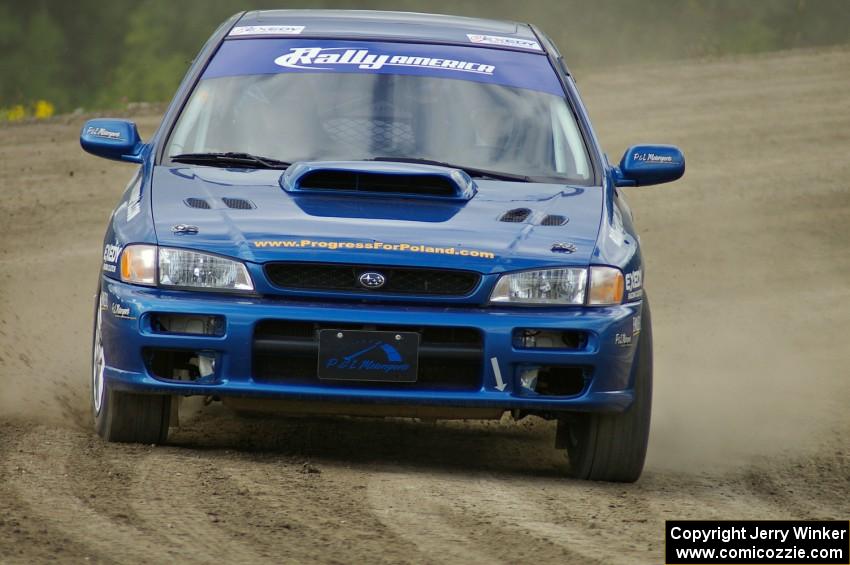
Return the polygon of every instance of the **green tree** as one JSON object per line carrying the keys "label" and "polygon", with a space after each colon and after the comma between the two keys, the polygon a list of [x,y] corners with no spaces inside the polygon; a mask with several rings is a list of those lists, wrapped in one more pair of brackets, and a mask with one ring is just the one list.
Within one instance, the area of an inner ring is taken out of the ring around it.
{"label": "green tree", "polygon": [[24,28],[17,25],[14,18],[10,18],[8,8],[0,6],[0,32],[2,39],[2,50],[5,55],[0,60],[0,74],[3,78],[0,88],[4,102],[26,103],[38,99],[50,99],[62,104],[67,103],[68,96],[57,90],[56,85],[62,83],[63,68],[61,58],[64,43],[62,30],[55,22],[46,9],[40,9],[30,16]]}
{"label": "green tree", "polygon": [[[212,31],[227,17],[241,10],[268,6],[269,0],[76,0],[0,0],[0,108],[44,98],[65,111],[79,107],[109,107],[129,101],[168,101],[190,63]],[[850,43],[850,0],[655,0],[537,0],[520,4],[513,0],[281,0],[275,3],[284,8],[388,9],[445,13],[538,23],[554,39],[575,71],[597,65],[622,64]]]}

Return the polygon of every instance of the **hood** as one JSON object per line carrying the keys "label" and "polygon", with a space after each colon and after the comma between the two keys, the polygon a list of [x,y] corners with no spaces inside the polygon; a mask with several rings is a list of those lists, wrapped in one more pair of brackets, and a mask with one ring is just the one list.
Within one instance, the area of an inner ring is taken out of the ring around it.
{"label": "hood", "polygon": [[534,183],[475,180],[477,191],[469,200],[413,199],[393,196],[381,197],[317,192],[300,194],[285,191],[280,184],[281,171],[159,166],[154,169],[152,188],[152,210],[159,245],[203,250],[258,263],[273,261],[309,261],[469,269],[484,273],[557,265],[586,266],[593,254],[599,228],[603,196],[601,188]]}

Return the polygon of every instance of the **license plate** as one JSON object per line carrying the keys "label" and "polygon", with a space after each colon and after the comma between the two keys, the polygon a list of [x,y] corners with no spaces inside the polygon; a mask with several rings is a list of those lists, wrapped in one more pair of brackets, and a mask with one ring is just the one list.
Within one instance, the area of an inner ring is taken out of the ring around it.
{"label": "license plate", "polygon": [[386,382],[413,382],[417,381],[419,339],[420,334],[413,332],[370,331],[354,330],[320,330],[319,339],[318,378],[329,380],[371,381]]}

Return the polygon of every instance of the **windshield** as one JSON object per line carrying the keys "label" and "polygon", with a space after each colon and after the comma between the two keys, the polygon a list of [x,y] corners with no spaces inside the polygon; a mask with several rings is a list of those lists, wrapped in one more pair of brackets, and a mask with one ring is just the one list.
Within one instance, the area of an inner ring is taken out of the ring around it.
{"label": "windshield", "polygon": [[[517,85],[518,80],[491,80],[496,65],[477,64],[473,79],[460,78],[465,72],[449,73],[446,68],[413,72],[410,65],[392,65],[388,55],[384,66],[362,69],[381,72],[335,72],[331,65],[313,68],[317,57],[277,58],[274,72],[241,63],[249,75],[221,72],[222,64],[210,68],[196,88],[176,124],[167,148],[167,156],[190,153],[246,153],[287,162],[306,161],[340,161],[382,159],[425,159],[498,172],[564,180],[584,184],[591,180],[591,169],[579,129],[563,95]],[[546,71],[555,75],[544,56],[483,49],[461,48],[546,62]],[[445,58],[425,60],[447,65]],[[340,47],[334,49],[336,57],[345,56]],[[545,90],[553,90],[550,78]]]}

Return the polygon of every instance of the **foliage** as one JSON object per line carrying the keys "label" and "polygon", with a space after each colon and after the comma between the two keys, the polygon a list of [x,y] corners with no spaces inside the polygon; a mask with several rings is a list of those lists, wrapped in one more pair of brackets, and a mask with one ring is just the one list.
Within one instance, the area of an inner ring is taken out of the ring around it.
{"label": "foliage", "polygon": [[[183,74],[209,34],[227,17],[241,10],[266,6],[258,0],[78,0],[72,3],[59,0],[0,0],[0,109],[4,119],[22,112],[42,116],[79,107],[112,107],[132,101],[161,101],[169,99]],[[451,13],[538,23],[557,42],[573,70],[603,65],[756,52],[788,48],[850,43],[850,8],[846,0],[762,0],[756,3],[731,0],[537,0],[521,3],[510,0],[289,0],[281,8],[369,8]],[[34,106],[36,100],[50,101],[51,108]]]}

